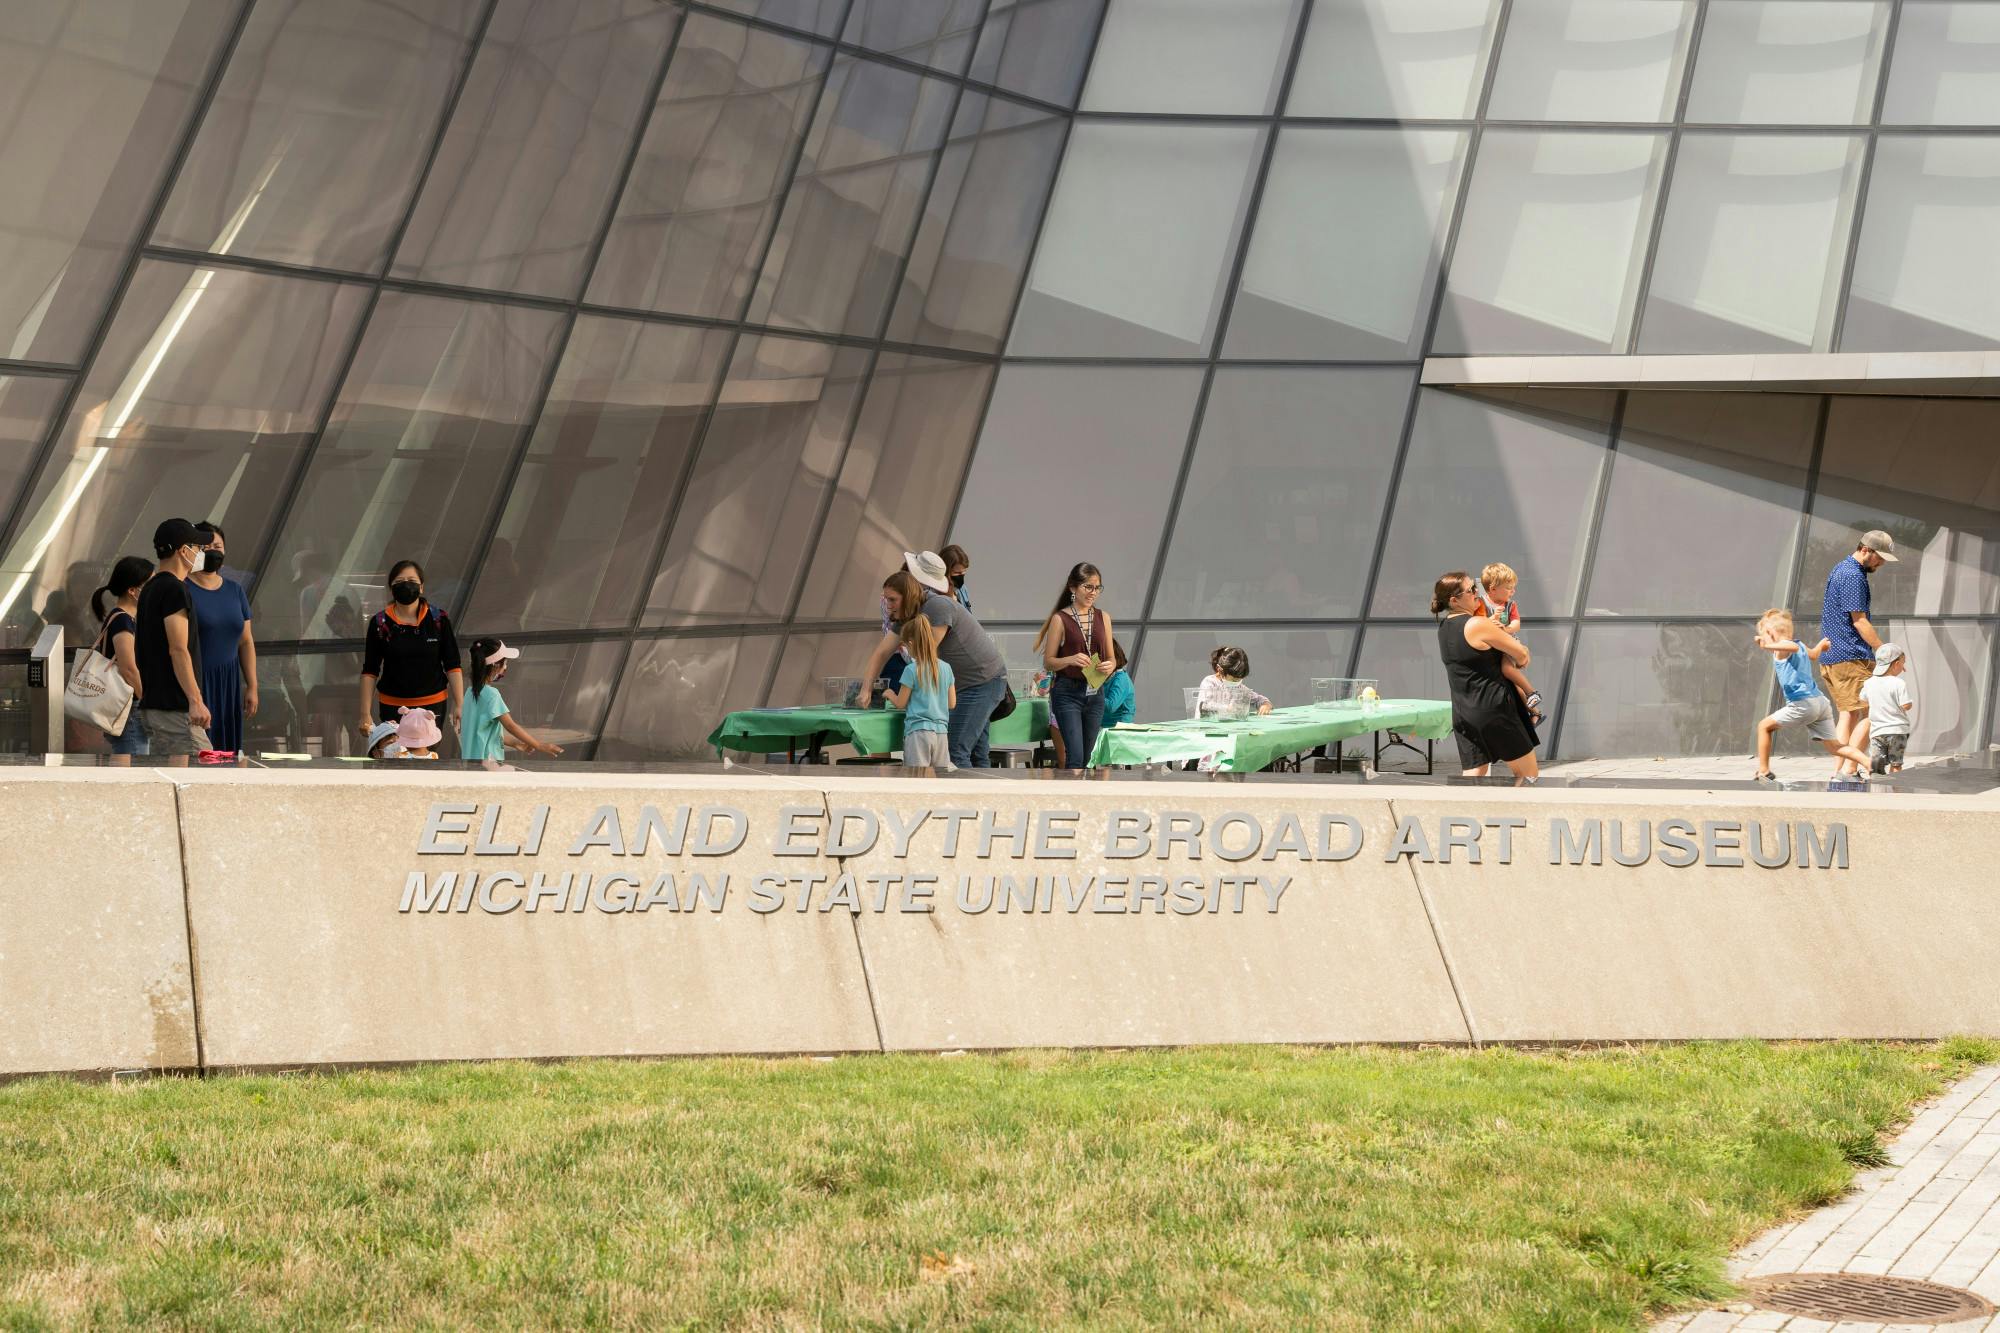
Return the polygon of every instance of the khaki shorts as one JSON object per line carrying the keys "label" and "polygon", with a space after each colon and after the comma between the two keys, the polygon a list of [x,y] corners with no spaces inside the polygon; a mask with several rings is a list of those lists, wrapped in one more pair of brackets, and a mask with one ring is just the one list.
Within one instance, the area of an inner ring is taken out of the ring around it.
{"label": "khaki shorts", "polygon": [[149,753],[154,756],[193,755],[213,747],[204,728],[192,724],[188,711],[143,710],[145,730],[149,743]]}
{"label": "khaki shorts", "polygon": [[1873,663],[1865,660],[1854,660],[1821,665],[1820,672],[1828,693],[1837,709],[1842,712],[1865,712],[1867,708],[1861,694],[1861,687],[1873,674]]}

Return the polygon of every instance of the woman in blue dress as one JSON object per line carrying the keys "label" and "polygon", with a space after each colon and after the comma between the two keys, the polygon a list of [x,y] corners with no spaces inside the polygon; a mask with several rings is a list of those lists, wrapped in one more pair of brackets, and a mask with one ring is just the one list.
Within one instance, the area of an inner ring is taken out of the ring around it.
{"label": "woman in blue dress", "polygon": [[255,649],[248,598],[241,584],[221,574],[227,542],[222,528],[206,521],[195,526],[210,538],[203,564],[187,581],[199,634],[202,671],[201,689],[212,719],[207,732],[216,750],[241,752],[246,718],[256,716],[258,702]]}

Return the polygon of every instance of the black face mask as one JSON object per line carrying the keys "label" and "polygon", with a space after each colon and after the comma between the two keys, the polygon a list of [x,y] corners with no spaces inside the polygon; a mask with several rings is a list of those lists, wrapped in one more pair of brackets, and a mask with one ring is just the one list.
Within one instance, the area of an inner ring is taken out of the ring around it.
{"label": "black face mask", "polygon": [[963,588],[966,576],[962,572],[950,576],[950,582],[956,588]]}
{"label": "black face mask", "polygon": [[415,604],[419,600],[422,590],[418,582],[411,580],[399,580],[391,585],[391,592],[398,603],[406,606]]}
{"label": "black face mask", "polygon": [[202,571],[208,573],[215,573],[220,570],[224,562],[225,552],[206,549],[203,553]]}

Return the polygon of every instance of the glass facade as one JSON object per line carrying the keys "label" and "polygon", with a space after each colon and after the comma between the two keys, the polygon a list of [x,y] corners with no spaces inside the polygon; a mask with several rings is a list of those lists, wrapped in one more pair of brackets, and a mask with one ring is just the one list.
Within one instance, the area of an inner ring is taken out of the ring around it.
{"label": "glass facade", "polygon": [[265,702],[250,743],[285,750],[350,747],[358,639],[395,559],[418,559],[464,635],[499,633],[522,646],[513,711],[584,758],[692,758],[724,709],[816,699],[821,676],[854,672],[874,635],[878,585],[908,549],[967,546],[973,605],[1017,666],[1074,561],[1097,563],[1148,714],[1173,714],[1220,642],[1248,650],[1256,686],[1285,703],[1320,675],[1374,675],[1392,696],[1442,692],[1428,590],[1444,570],[1514,565],[1551,757],[1735,752],[1772,693],[1749,623],[1772,604],[1816,618],[1827,572],[1866,527],[1890,530],[1905,558],[1874,577],[1877,621],[1910,650],[1922,749],[1974,750],[1992,741],[2000,669],[2000,405],[1989,398],[1419,387],[1426,356],[2000,352],[2000,6],[1951,0],[465,0],[461,0],[50,0],[0,11],[0,681],[12,681],[43,623],[90,635],[89,593],[170,514],[220,522],[252,597]]}

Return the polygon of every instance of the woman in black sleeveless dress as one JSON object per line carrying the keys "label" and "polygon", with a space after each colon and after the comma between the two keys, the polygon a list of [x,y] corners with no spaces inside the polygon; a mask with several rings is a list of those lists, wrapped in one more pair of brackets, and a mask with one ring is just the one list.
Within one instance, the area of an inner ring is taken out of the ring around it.
{"label": "woman in black sleeveless dress", "polygon": [[1435,584],[1431,610],[1439,618],[1440,651],[1449,682],[1453,714],[1453,728],[1465,776],[1486,777],[1494,760],[1502,761],[1517,778],[1533,782],[1538,776],[1538,735],[1518,694],[1502,674],[1503,656],[1524,669],[1529,663],[1529,650],[1488,616],[1474,615],[1480,603],[1471,577],[1456,570],[1441,577]]}

